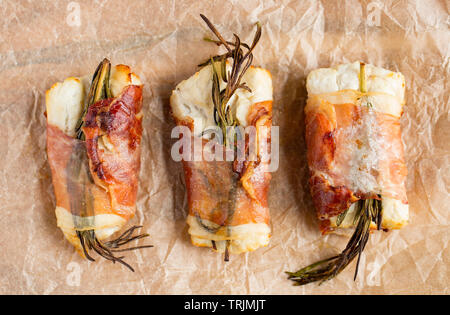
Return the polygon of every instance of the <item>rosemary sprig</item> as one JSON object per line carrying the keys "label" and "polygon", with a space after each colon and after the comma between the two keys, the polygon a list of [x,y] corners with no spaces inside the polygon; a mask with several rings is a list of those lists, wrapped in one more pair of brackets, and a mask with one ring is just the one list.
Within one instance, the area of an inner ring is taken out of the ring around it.
{"label": "rosemary sprig", "polygon": [[312,264],[295,272],[286,272],[289,276],[288,278],[296,283],[294,285],[302,285],[313,282],[320,281],[320,284],[335,277],[338,274],[358,255],[357,263],[354,276],[354,280],[356,279],[361,255],[368,241],[370,233],[370,226],[372,221],[376,223],[378,230],[381,225],[381,200],[373,199],[367,199],[365,200],[359,200],[356,205],[357,209],[355,215],[358,222],[354,232],[346,247],[341,254],[332,257]]}
{"label": "rosemary sprig", "polygon": [[[251,92],[249,88],[245,83],[241,83],[242,77],[251,65],[253,60],[253,56],[252,52],[261,37],[261,25],[257,22],[257,29],[252,43],[250,46],[242,42],[238,36],[234,33],[234,42],[226,41],[209,20],[203,14],[199,14],[218,39],[218,41],[207,39],[206,40],[215,43],[220,46],[222,45],[228,50],[225,54],[214,56],[200,66],[211,64],[213,72],[212,97],[214,108],[214,118],[216,125],[220,127],[222,133],[224,146],[227,145],[228,136],[227,127],[236,127],[238,123],[233,114],[229,102],[231,98],[237,89],[241,88]],[[227,58],[232,58],[231,72],[226,70]],[[227,83],[225,89],[220,90],[220,78]],[[215,62],[220,62],[220,72],[216,67]]]}

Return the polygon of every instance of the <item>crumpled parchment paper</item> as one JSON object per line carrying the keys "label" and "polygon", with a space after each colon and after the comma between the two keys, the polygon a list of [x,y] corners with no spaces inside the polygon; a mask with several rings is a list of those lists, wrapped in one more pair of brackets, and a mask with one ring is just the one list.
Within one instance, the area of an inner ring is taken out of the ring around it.
{"label": "crumpled parchment paper", "polygon": [[[450,272],[449,149],[450,145],[449,102],[449,10],[447,1],[339,1],[186,1],[88,1],[14,1],[0,0],[1,23],[0,36],[0,293],[39,294],[76,293],[213,294],[431,293],[450,293]],[[254,252],[232,257],[230,262],[224,263],[222,255],[190,245],[185,222],[187,211],[181,164],[171,160],[170,149],[175,140],[170,138],[171,129],[175,126],[169,111],[169,95],[176,84],[198,70],[197,65],[219,51],[215,45],[202,41],[203,36],[211,34],[199,16],[204,13],[228,39],[233,33],[240,34],[242,40],[252,41],[256,20],[263,24],[263,36],[255,51],[254,63],[272,71],[274,87],[274,125],[280,126],[280,165],[272,180],[269,198],[273,232],[270,245]],[[341,235],[321,236],[309,193],[304,134],[305,79],[310,70],[360,60],[403,73],[407,83],[405,112],[401,120],[409,175],[407,185],[410,208],[410,225],[399,231],[373,233],[363,256],[357,280],[353,282],[354,262],[335,279],[321,285],[293,286],[284,273],[341,251],[349,238]],[[57,227],[54,212],[55,202],[46,152],[45,91],[54,83],[70,76],[91,75],[103,57],[108,57],[114,64],[123,63],[131,66],[144,82],[144,128],[138,211],[130,224],[143,224],[154,248],[127,253],[127,261],[135,267],[136,273],[99,258],[94,264],[79,257]]]}

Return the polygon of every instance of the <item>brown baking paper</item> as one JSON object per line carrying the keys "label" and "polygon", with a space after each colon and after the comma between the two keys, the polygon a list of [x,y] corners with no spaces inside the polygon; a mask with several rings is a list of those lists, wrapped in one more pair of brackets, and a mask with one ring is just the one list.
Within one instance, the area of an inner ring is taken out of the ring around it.
{"label": "brown baking paper", "polygon": [[[39,294],[77,293],[198,294],[315,294],[329,293],[352,294],[449,293],[450,275],[449,148],[450,144],[449,103],[449,55],[448,2],[443,1],[157,1],[0,1],[2,22],[0,32],[0,209],[0,293]],[[254,252],[232,256],[230,262],[224,262],[222,255],[190,245],[186,224],[187,206],[181,163],[174,162],[169,155],[173,142],[170,133],[175,124],[170,115],[169,96],[176,84],[198,70],[197,65],[218,52],[218,47],[201,39],[210,32],[199,16],[204,13],[228,39],[233,32],[249,43],[254,36],[254,22],[261,21],[264,34],[254,53],[254,64],[267,68],[273,75],[274,97],[274,125],[280,126],[280,165],[272,180],[269,199],[272,222],[272,237],[269,245]],[[359,60],[405,74],[407,88],[405,113],[401,119],[408,171],[407,190],[410,206],[410,223],[404,230],[373,233],[362,257],[358,278],[353,282],[354,262],[338,277],[321,285],[294,287],[284,274],[341,251],[349,238],[342,235],[321,236],[309,192],[304,133],[305,77],[312,69]],[[151,237],[138,243],[152,243],[155,247],[125,254],[127,261],[136,268],[135,274],[122,266],[99,258],[92,262],[81,259],[56,225],[55,201],[46,151],[45,91],[54,83],[70,76],[90,75],[105,56],[114,64],[123,63],[131,66],[144,82],[144,132],[142,142],[142,165],[136,217],[129,224],[142,224]]]}

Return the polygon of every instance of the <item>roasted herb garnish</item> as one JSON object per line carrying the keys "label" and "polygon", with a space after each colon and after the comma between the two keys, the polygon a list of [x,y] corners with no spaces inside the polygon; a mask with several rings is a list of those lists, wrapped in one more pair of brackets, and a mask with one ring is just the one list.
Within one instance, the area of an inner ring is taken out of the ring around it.
{"label": "roasted herb garnish", "polygon": [[[332,257],[312,264],[296,272],[287,272],[288,278],[295,282],[295,285],[302,285],[313,282],[320,281],[320,284],[335,277],[338,274],[357,256],[358,256],[354,277],[354,281],[357,276],[361,254],[365,247],[369,238],[370,232],[370,226],[373,221],[376,225],[379,231],[381,227],[382,215],[382,204],[381,197],[379,194],[377,199],[371,199],[359,200],[356,204],[356,209],[353,223],[357,224],[354,232],[346,247],[341,254]],[[360,75],[359,79],[360,83],[359,88],[361,93],[367,93],[365,73],[365,64],[360,62]],[[350,210],[348,209],[339,214],[336,220],[336,225],[340,226]],[[371,108],[372,104],[368,103],[367,107]]]}
{"label": "roasted herb garnish", "polygon": [[[217,30],[214,26],[202,13],[201,17],[219,40],[204,39],[215,43],[220,46],[223,45],[228,51],[224,54],[215,56],[199,66],[204,66],[208,64],[212,64],[213,73],[212,96],[214,107],[214,119],[217,126],[222,130],[223,142],[227,146],[228,134],[227,127],[234,127],[238,125],[230,106],[229,102],[236,90],[240,88],[251,91],[245,83],[241,83],[241,79],[247,70],[251,65],[253,60],[253,56],[252,52],[261,37],[261,26],[257,22],[257,29],[251,46],[241,42],[240,38],[234,33],[234,42],[225,41],[221,34]],[[227,71],[226,67],[228,58],[232,59],[231,71]],[[225,89],[220,90],[220,79],[227,83]],[[215,62],[220,62],[220,71],[216,67]]]}
{"label": "roasted herb garnish", "polygon": [[[85,256],[89,261],[95,261],[89,254],[89,250],[93,250],[102,257],[113,262],[119,262],[134,272],[133,268],[123,260],[124,256],[115,256],[114,253],[152,247],[152,245],[146,245],[121,249],[120,247],[134,240],[140,239],[148,236],[148,234],[133,235],[133,232],[142,226],[133,226],[126,231],[121,235],[117,239],[103,243],[98,240],[94,229],[86,230],[77,230],[76,233],[78,237]],[[111,98],[112,94],[110,88],[110,75],[111,65],[108,59],[105,58],[98,66],[93,76],[87,100],[76,127],[76,135],[77,139],[84,141],[85,137],[83,130],[84,120],[90,106],[101,100]],[[89,178],[93,182],[89,171],[82,167],[80,157],[76,154],[87,154],[85,150],[75,150],[73,156],[78,158],[78,161],[72,161],[68,168],[74,178],[80,178],[80,172],[88,172],[85,176]],[[90,210],[86,198],[91,195],[88,187],[83,187],[88,193],[80,193],[82,200],[76,198],[72,201],[78,203],[74,206],[79,210],[81,216],[93,216]],[[68,182],[68,187],[72,186],[69,177]]]}
{"label": "roasted herb garnish", "polygon": [[145,245],[133,247],[122,249],[120,247],[132,241],[149,236],[148,234],[142,234],[133,236],[133,232],[142,226],[133,226],[127,230],[121,235],[117,239],[103,243],[98,240],[95,234],[95,230],[76,231],[77,235],[80,240],[81,245],[84,253],[87,259],[91,261],[95,261],[88,253],[89,250],[93,250],[102,257],[113,262],[113,263],[118,262],[122,264],[128,268],[133,272],[135,271],[130,265],[123,260],[124,256],[115,256],[114,253],[134,250],[144,248],[149,248],[154,246],[152,245]]}
{"label": "roasted herb garnish", "polygon": [[355,280],[357,275],[361,254],[367,243],[370,233],[370,227],[372,220],[380,229],[381,221],[381,200],[373,199],[367,199],[365,200],[359,200],[356,205],[355,219],[357,220],[357,225],[353,234],[346,247],[341,254],[312,264],[296,272],[286,272],[291,280],[295,282],[295,285],[303,285],[311,282],[320,281],[320,283],[333,278],[338,274],[358,255],[358,258],[354,278]]}

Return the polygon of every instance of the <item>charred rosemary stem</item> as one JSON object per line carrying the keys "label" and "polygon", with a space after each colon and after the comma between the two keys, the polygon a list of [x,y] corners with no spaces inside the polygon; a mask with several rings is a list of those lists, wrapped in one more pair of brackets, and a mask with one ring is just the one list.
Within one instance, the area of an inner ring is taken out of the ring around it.
{"label": "charred rosemary stem", "polygon": [[125,266],[133,272],[135,271],[130,265],[123,260],[124,256],[117,256],[113,254],[116,252],[121,252],[135,250],[137,249],[153,247],[153,245],[146,245],[133,247],[122,249],[120,247],[134,240],[140,239],[148,236],[148,234],[133,235],[133,232],[137,229],[142,227],[140,226],[133,226],[122,234],[117,239],[107,242],[103,243],[98,240],[95,234],[94,230],[77,231],[77,235],[80,240],[84,253],[87,259],[91,261],[96,261],[89,254],[89,250],[93,250],[99,255],[104,258],[113,262],[113,263],[118,262]]}
{"label": "charred rosemary stem", "polygon": [[229,252],[230,240],[227,240],[226,243],[225,251],[224,256],[224,261],[227,262],[229,261]]}
{"label": "charred rosemary stem", "polygon": [[303,285],[313,282],[320,281],[320,284],[335,277],[358,255],[357,263],[354,276],[354,280],[356,279],[361,255],[369,239],[371,222],[374,222],[378,228],[381,226],[381,200],[375,199],[359,200],[356,205],[356,211],[354,219],[357,223],[355,230],[345,249],[338,255],[332,257],[312,264],[295,272],[287,272],[289,279],[295,282],[295,285]]}

